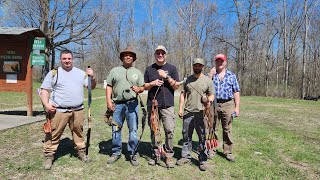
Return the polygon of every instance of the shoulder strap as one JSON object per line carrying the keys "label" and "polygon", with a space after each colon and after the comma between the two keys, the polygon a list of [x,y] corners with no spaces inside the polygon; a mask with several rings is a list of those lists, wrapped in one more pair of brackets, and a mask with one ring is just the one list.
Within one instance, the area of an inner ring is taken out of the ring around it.
{"label": "shoulder strap", "polygon": [[57,83],[58,77],[58,68],[54,68],[53,70],[52,68],[52,80],[54,80],[55,75],[56,77],[56,79],[54,85],[53,83],[53,87],[55,87]]}

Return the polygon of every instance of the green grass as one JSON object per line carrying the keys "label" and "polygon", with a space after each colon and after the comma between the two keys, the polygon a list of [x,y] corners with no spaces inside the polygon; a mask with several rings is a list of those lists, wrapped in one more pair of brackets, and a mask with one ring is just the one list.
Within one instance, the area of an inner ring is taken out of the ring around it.
{"label": "green grass", "polygon": [[[70,131],[67,127],[63,136],[59,150],[59,156],[50,171],[43,170],[42,143],[43,138],[42,127],[42,122],[3,131],[0,131],[0,179],[320,179],[320,123],[319,119],[320,113],[320,102],[274,98],[254,97],[242,97],[240,117],[235,119],[233,125],[233,131],[235,144],[234,153],[236,157],[236,163],[227,162],[221,155],[217,155],[213,160],[209,160],[210,168],[207,172],[201,172],[195,164],[169,169],[159,166],[152,167],[147,164],[147,160],[151,153],[149,141],[150,133],[147,125],[139,150],[141,157],[139,157],[140,166],[134,167],[123,157],[113,165],[107,165],[106,161],[111,153],[111,128],[103,120],[102,115],[106,109],[105,98],[94,99],[91,107],[93,124],[91,140],[90,153],[91,162],[87,164],[81,162],[76,158],[71,141]],[[180,158],[181,146],[178,142],[181,138],[182,119],[177,118],[175,134],[175,159]],[[104,89],[93,90],[93,97],[100,97],[105,95]],[[123,142],[127,143],[128,129],[124,125],[123,134]],[[194,141],[198,140],[194,132]],[[178,99],[176,99],[176,109],[178,104]],[[221,138],[221,128],[218,134]],[[196,160],[196,153],[192,155]],[[223,152],[221,147],[218,152]]]}

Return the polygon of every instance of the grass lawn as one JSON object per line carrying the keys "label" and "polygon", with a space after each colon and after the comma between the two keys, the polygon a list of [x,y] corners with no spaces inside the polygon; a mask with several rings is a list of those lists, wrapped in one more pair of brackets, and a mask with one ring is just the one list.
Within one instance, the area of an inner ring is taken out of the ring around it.
{"label": "grass lawn", "polygon": [[[236,159],[235,163],[228,162],[221,154],[223,148],[219,148],[220,153],[209,162],[210,167],[208,171],[202,173],[196,165],[197,154],[193,154],[194,159],[193,164],[169,169],[162,166],[166,165],[152,167],[147,164],[147,160],[151,155],[149,139],[150,135],[147,125],[139,149],[140,155],[139,160],[140,166],[134,168],[126,158],[126,143],[128,136],[128,129],[124,125],[123,134],[123,157],[113,165],[107,165],[106,161],[111,153],[111,128],[103,120],[102,116],[106,107],[104,98],[98,98],[94,99],[91,107],[93,124],[91,137],[90,156],[91,162],[86,164],[78,160],[71,140],[70,131],[67,127],[61,141],[53,167],[50,171],[44,170],[42,165],[43,161],[42,150],[44,135],[42,131],[42,122],[6,130],[0,132],[0,179],[320,179],[320,102],[258,97],[241,97],[241,106],[240,117],[236,118],[233,124],[233,130],[235,145],[234,152]],[[177,117],[175,135],[175,158],[179,160],[181,151],[181,142],[182,120]],[[104,96],[104,89],[93,90],[93,98]],[[8,104],[20,105],[15,98],[6,100]],[[194,132],[195,147],[198,140]],[[176,99],[176,109],[178,105],[178,99]],[[218,130],[221,138],[221,129]],[[0,96],[2,102],[3,92]],[[85,132],[87,127],[85,120]],[[139,124],[139,136],[141,129]]]}

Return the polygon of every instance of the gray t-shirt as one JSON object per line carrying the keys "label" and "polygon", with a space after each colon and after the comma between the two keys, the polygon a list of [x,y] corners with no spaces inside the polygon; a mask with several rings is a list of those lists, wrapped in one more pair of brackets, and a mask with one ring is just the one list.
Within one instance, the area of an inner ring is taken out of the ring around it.
{"label": "gray t-shirt", "polygon": [[215,93],[214,90],[213,84],[211,79],[206,76],[203,76],[199,78],[195,78],[192,74],[191,76],[187,77],[186,82],[184,85],[183,89],[186,94],[185,111],[188,112],[198,112],[205,109],[201,101],[201,96],[204,95],[208,95],[208,96]]}
{"label": "gray t-shirt", "polygon": [[[61,67],[60,66],[57,70],[56,75],[52,76],[53,71],[50,71],[46,76],[41,86],[41,89],[46,89],[51,91],[51,94],[49,102],[57,106],[58,107],[75,107],[79,106],[83,104],[84,98],[84,86],[88,86],[88,79],[86,74],[84,71],[74,67],[70,71],[66,71]],[[55,82],[57,82],[56,85],[55,84],[54,86]]]}

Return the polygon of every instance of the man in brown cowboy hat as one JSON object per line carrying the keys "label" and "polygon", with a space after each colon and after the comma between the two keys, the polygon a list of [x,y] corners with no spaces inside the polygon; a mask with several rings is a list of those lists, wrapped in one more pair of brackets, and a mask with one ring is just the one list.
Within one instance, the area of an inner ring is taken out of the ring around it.
{"label": "man in brown cowboy hat", "polygon": [[128,142],[127,149],[130,155],[130,160],[131,164],[135,166],[139,165],[136,156],[134,155],[134,151],[138,143],[138,137],[137,133],[138,127],[138,106],[137,93],[140,93],[144,91],[144,79],[142,73],[137,68],[133,67],[133,63],[137,58],[135,53],[132,48],[128,48],[120,53],[120,60],[123,62],[122,66],[116,67],[111,70],[107,78],[106,97],[107,104],[108,110],[113,112],[112,135],[112,155],[107,161],[108,164],[112,164],[119,159],[121,155],[122,145],[122,135],[121,131],[125,118],[127,121],[127,125],[129,129],[129,138]]}

